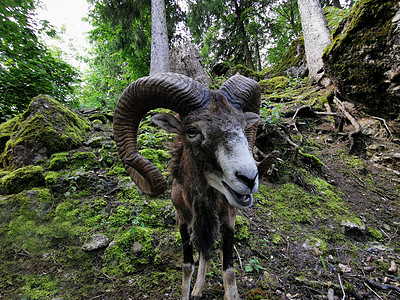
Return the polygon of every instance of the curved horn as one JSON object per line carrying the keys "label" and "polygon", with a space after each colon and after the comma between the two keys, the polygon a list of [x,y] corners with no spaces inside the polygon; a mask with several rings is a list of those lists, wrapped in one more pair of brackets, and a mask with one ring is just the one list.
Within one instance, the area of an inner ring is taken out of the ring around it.
{"label": "curved horn", "polygon": [[160,73],[152,76],[140,78],[125,89],[121,95],[115,108],[114,121],[114,137],[117,146],[118,154],[132,179],[143,192],[151,196],[156,196],[164,192],[167,187],[167,183],[161,172],[149,161],[139,154],[137,146],[137,133],[140,122],[143,116],[152,109],[159,108],[165,108],[173,110],[183,116],[193,110],[203,107],[209,101],[209,91],[199,83],[183,75],[172,73]]}
{"label": "curved horn", "polygon": [[[244,112],[251,112],[255,113],[260,114],[261,94],[261,88],[259,84],[254,80],[240,75],[234,75],[221,85],[220,92],[222,92],[230,103],[237,108],[242,110]],[[256,134],[257,128],[257,123],[245,131],[251,150],[253,148],[255,141]]]}

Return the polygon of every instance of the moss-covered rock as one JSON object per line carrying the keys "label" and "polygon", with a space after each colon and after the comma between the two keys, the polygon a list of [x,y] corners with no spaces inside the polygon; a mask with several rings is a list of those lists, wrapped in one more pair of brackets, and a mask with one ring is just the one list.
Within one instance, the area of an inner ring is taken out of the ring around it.
{"label": "moss-covered rock", "polygon": [[399,0],[378,1],[374,0],[357,1],[350,14],[343,20],[334,33],[332,45],[326,51],[323,56],[327,74],[345,97],[351,101],[362,104],[369,113],[386,117],[396,118],[400,111],[400,105],[398,99],[400,99],[400,62],[398,56],[400,44],[400,18],[394,18],[399,9]]}
{"label": "moss-covered rock", "polygon": [[91,128],[89,121],[82,118],[49,96],[41,95],[33,99],[26,112],[16,120],[13,121],[12,134],[10,138],[7,142],[4,150],[0,157],[0,165],[5,168],[12,168],[35,164],[40,160],[54,153],[71,149],[80,145],[84,140],[84,134]]}
{"label": "moss-covered rock", "polygon": [[99,165],[98,160],[96,156],[93,152],[78,152],[74,154],[73,154],[71,158],[71,163],[75,169],[80,168],[90,168],[95,167]]}
{"label": "moss-covered rock", "polygon": [[288,86],[289,82],[289,79],[286,77],[282,76],[278,76],[270,79],[263,80],[259,82],[263,92],[269,94],[275,92],[279,89],[280,90],[284,89]]}
{"label": "moss-covered rock", "polygon": [[59,152],[61,153],[56,153],[51,156],[49,165],[49,169],[55,171],[61,170],[62,169],[67,165],[68,161],[68,157],[69,153],[67,152]]}
{"label": "moss-covered rock", "polygon": [[1,123],[0,126],[0,152],[1,154],[4,150],[6,146],[6,144],[11,137],[14,130],[13,129],[16,123],[17,123],[18,117],[14,117],[14,118],[7,122]]}
{"label": "moss-covered rock", "polygon": [[304,77],[308,75],[306,63],[306,60],[304,44],[304,39],[302,36],[297,39],[293,41],[287,51],[283,56],[280,62],[274,65],[265,75],[265,77],[270,78],[280,76],[289,76],[287,75],[295,76]]}
{"label": "moss-covered rock", "polygon": [[96,121],[94,120],[100,121],[101,124],[107,124],[107,120],[106,116],[102,113],[96,113],[88,117],[89,120],[93,122]]}
{"label": "moss-covered rock", "polygon": [[227,77],[230,77],[236,74],[239,74],[253,79],[257,81],[261,80],[260,79],[260,74],[242,65],[238,64],[230,68],[230,69],[227,73]]}
{"label": "moss-covered rock", "polygon": [[2,184],[6,192],[11,193],[18,193],[26,189],[30,189],[36,187],[44,186],[45,182],[44,177],[44,169],[40,166],[25,166],[14,171],[2,178]]}

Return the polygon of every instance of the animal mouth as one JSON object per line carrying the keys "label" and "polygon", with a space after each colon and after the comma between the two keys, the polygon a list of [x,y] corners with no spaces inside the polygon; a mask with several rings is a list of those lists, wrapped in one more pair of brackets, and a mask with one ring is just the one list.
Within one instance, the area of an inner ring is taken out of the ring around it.
{"label": "animal mouth", "polygon": [[253,196],[250,194],[241,194],[233,190],[226,182],[222,181],[222,182],[224,186],[231,196],[235,202],[242,208],[251,206],[253,202]]}

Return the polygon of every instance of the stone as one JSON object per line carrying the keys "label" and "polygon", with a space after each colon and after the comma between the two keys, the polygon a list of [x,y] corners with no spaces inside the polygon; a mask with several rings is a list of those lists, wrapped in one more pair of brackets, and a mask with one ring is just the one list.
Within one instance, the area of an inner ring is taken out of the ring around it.
{"label": "stone", "polygon": [[109,245],[109,239],[103,234],[96,234],[92,236],[91,236],[90,240],[81,247],[82,251],[89,252],[95,251],[106,247]]}
{"label": "stone", "polygon": [[361,127],[361,133],[364,135],[372,137],[378,139],[386,139],[387,137],[387,133],[385,128],[381,125],[380,121],[372,118],[364,118],[359,120],[358,121],[358,122]]}
{"label": "stone", "polygon": [[170,66],[170,71],[176,73],[185,75],[199,82],[208,88],[211,84],[212,80],[206,71],[199,52],[195,46],[191,43],[187,43],[182,45],[177,46],[170,50],[169,58]]}
{"label": "stone", "polygon": [[79,146],[83,143],[85,133],[91,129],[90,122],[79,116],[74,112],[49,96],[45,95],[39,95],[33,99],[28,108],[21,116],[16,119],[11,120],[13,124],[10,136],[5,145],[4,150],[0,155],[0,167],[7,168],[18,168],[24,166],[36,164],[40,160],[50,156],[54,153],[69,150]]}
{"label": "stone", "polygon": [[134,255],[141,253],[143,249],[143,245],[137,242],[134,242],[133,247],[132,245],[132,250],[133,254],[136,254]]}
{"label": "stone", "polygon": [[333,41],[331,45],[325,52],[323,56],[327,76],[331,78],[334,84],[345,98],[357,104],[358,108],[372,115],[379,116],[386,119],[396,119],[400,112],[400,77],[399,73],[400,67],[400,24],[398,15],[400,7],[398,0],[389,0],[387,1],[357,1],[348,16],[344,19],[333,33]]}
{"label": "stone", "polygon": [[343,220],[340,225],[343,227],[345,232],[362,233],[364,233],[366,228],[365,229],[365,225],[361,225],[354,222],[352,222],[348,220]]}

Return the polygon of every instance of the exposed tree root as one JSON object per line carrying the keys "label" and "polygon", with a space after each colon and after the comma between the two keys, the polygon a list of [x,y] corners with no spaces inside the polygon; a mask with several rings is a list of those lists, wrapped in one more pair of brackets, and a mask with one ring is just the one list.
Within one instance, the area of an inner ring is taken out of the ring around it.
{"label": "exposed tree root", "polygon": [[393,135],[387,124],[386,120],[382,118],[372,116],[372,118],[373,118],[380,121],[381,122],[382,122],[388,134],[389,135],[388,140],[390,143],[393,139]]}
{"label": "exposed tree root", "polygon": [[353,131],[348,135],[350,142],[351,143],[349,153],[353,152],[355,144],[355,139],[354,137],[359,134],[361,130],[361,126],[359,124],[351,114],[347,112],[342,102],[335,96],[333,99],[333,101],[342,112],[347,119],[351,122],[355,129],[354,131]]}

